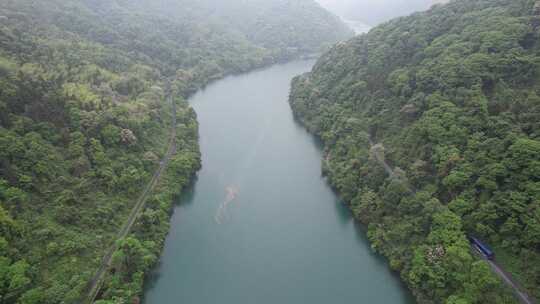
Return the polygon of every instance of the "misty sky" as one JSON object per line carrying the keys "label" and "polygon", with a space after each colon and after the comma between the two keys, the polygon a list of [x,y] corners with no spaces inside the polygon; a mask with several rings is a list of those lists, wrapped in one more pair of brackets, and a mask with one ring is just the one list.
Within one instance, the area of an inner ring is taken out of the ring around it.
{"label": "misty sky", "polygon": [[344,18],[361,21],[372,26],[390,19],[394,17],[407,15],[413,12],[425,10],[434,4],[448,1],[446,0],[317,0],[320,4],[336,14]]}

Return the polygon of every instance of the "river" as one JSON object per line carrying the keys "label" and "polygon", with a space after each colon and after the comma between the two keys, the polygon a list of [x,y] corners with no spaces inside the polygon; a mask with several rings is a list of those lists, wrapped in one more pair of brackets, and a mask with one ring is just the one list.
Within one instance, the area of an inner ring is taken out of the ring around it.
{"label": "river", "polygon": [[181,198],[171,218],[171,227],[160,262],[146,282],[144,303],[149,304],[324,304],[359,303],[372,304],[413,303],[410,295],[397,276],[390,271],[385,260],[372,252],[361,227],[354,222],[347,207],[342,204],[321,176],[321,149],[316,140],[294,121],[287,99],[291,80],[295,76],[311,69],[314,61],[296,61],[241,75],[228,77],[209,86],[192,97],[190,102],[198,114],[203,167],[192,189]]}

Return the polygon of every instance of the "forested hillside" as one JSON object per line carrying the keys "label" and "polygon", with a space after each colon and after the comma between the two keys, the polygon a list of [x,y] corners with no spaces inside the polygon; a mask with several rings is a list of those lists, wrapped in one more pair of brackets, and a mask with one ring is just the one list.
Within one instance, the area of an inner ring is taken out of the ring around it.
{"label": "forested hillside", "polygon": [[[337,24],[334,17],[311,5],[314,20],[306,20],[303,28],[292,25],[273,29],[272,41],[285,37],[282,44],[266,44],[264,37],[253,38],[243,29],[223,26],[227,20],[222,15],[206,21],[207,11],[196,1],[180,0],[181,5],[167,9],[169,1],[31,0],[0,0],[0,303],[80,303],[90,281],[144,186],[149,181],[165,152],[171,131],[171,106],[167,101],[170,92],[177,106],[177,152],[159,186],[159,191],[150,199],[131,236],[121,241],[113,260],[113,271],[100,297],[106,303],[132,303],[140,295],[145,272],[156,262],[166,233],[173,195],[183,188],[200,165],[195,114],[182,99],[214,79],[318,50],[322,46],[350,35],[344,28],[327,28]],[[317,37],[306,31],[310,23],[334,34]],[[309,47],[293,49],[306,41],[310,41]],[[271,14],[266,23],[275,22]]]}
{"label": "forested hillside", "polygon": [[[260,47],[272,50],[271,55],[280,59],[288,59],[307,52],[316,52],[346,38],[352,37],[352,32],[335,16],[322,9],[314,0],[252,0],[248,1],[236,0],[162,0],[158,1],[144,0],[130,0],[131,8],[152,8],[153,12],[177,20],[195,20],[200,23],[223,29],[242,37]],[[100,3],[100,7],[105,7]]]}
{"label": "forested hillside", "polygon": [[[472,254],[466,236],[476,236],[493,245],[497,260],[536,298],[540,298],[540,48],[539,40],[540,11],[532,0],[455,0],[447,5],[388,22],[346,43],[339,44],[321,58],[311,73],[294,79],[290,102],[297,117],[310,131],[323,138],[326,154],[324,166],[330,182],[351,207],[356,217],[368,226],[368,235],[374,249],[389,258],[391,268],[398,271],[421,303],[509,303],[513,301],[486,263]],[[392,172],[390,179],[377,158],[390,164]]]}

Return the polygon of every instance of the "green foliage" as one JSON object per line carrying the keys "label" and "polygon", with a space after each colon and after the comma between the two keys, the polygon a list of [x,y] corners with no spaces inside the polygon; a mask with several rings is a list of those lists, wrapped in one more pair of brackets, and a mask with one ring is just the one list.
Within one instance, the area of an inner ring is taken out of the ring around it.
{"label": "green foliage", "polygon": [[[152,176],[167,148],[171,124],[169,94],[181,99],[218,78],[317,51],[326,44],[335,42],[350,35],[339,20],[309,0],[279,2],[261,1],[262,12],[244,5],[244,1],[228,1],[227,10],[212,10],[205,1],[183,0],[94,1],[84,0],[0,0],[0,302],[4,304],[18,303],[37,304],[79,303],[105,252],[113,243],[143,187]],[[134,236],[123,241],[115,261],[116,276],[110,277],[102,297],[104,302],[128,303],[140,294],[144,275],[159,254],[167,229],[168,217],[175,190],[184,188],[201,164],[198,149],[196,116],[186,102],[177,102],[177,137],[178,152],[173,158],[165,180],[160,186],[161,195],[154,198],[139,220],[147,224],[138,228]]]}
{"label": "green foliage", "polygon": [[[323,139],[328,155],[323,168],[331,183],[350,204],[355,216],[368,225],[368,234],[375,249],[388,257],[392,268],[398,270],[421,303],[507,303],[513,301],[487,266],[471,255],[465,235],[475,235],[509,253],[505,258],[520,281],[535,298],[540,297],[539,265],[531,265],[523,257],[535,262],[540,258],[538,214],[540,171],[539,103],[537,93],[540,89],[538,16],[533,14],[534,0],[455,0],[446,5],[434,7],[428,11],[388,22],[344,44],[338,45],[322,56],[311,73],[294,78],[290,101],[295,114],[309,129]],[[361,133],[368,133],[372,142],[384,144],[384,157],[403,182],[387,179],[382,168],[370,154],[370,143],[356,138]],[[350,120],[361,122],[354,130],[347,125]],[[416,191],[403,191],[407,186]]]}

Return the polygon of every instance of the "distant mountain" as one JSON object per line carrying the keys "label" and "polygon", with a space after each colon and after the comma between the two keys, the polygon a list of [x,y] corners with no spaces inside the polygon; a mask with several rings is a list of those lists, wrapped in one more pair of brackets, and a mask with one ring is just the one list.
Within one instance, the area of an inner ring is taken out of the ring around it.
{"label": "distant mountain", "polygon": [[201,4],[206,6],[211,12],[210,17],[224,20],[229,25],[238,30],[249,40],[266,48],[294,48],[304,52],[316,50],[324,46],[328,46],[351,37],[352,33],[337,16],[321,8],[314,0],[199,0]]}

